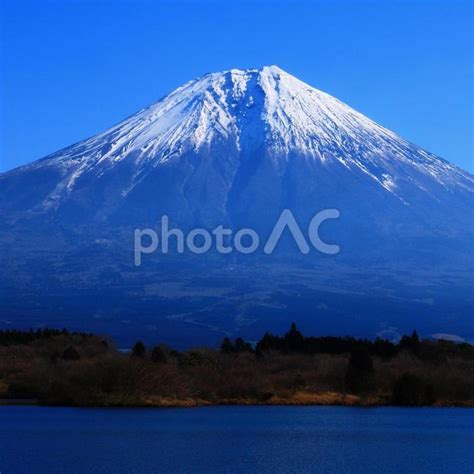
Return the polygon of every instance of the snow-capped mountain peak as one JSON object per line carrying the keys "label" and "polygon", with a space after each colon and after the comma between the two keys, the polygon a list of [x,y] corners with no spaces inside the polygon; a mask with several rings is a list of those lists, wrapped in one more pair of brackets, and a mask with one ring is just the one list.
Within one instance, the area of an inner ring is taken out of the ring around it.
{"label": "snow-capped mountain peak", "polygon": [[[474,187],[473,177],[459,168],[404,140],[330,95],[307,84],[276,66],[266,66],[259,69],[236,69],[215,73],[209,73],[178,88],[158,101],[106,131],[38,161],[5,174],[2,179],[38,170],[53,170],[56,177],[54,184],[33,207],[37,211],[55,209],[76,192],[83,193],[85,188],[96,186],[97,180],[113,182],[113,194],[124,198],[134,193],[143,194],[142,183],[150,182],[174,166],[173,179],[178,179],[176,192],[183,194],[183,186],[218,194],[224,206],[229,204],[239,192],[247,192],[251,182],[259,178],[258,186],[272,185],[280,188],[279,197],[288,194],[282,180],[295,174],[304,173],[305,187],[322,189],[320,179],[337,182],[350,192],[354,184],[363,181],[383,194],[389,194],[406,206],[414,205],[420,193],[434,202],[440,202],[440,191],[450,194],[459,192],[472,194]],[[107,210],[118,205],[108,199]]]}

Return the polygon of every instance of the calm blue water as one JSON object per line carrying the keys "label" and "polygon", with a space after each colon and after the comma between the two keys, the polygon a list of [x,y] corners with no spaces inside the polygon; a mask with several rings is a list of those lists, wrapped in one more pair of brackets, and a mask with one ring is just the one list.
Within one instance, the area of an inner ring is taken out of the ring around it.
{"label": "calm blue water", "polygon": [[362,409],[335,407],[223,407],[180,409],[86,409],[0,406],[0,474],[32,473],[99,473],[103,474],[164,473],[359,473],[363,474],[380,473],[472,473],[474,469],[474,409],[414,409],[392,408]]}

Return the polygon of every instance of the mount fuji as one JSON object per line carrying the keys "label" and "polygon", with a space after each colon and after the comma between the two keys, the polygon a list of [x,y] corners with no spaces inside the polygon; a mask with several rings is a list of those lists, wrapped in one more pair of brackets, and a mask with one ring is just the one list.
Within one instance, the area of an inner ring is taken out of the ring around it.
{"label": "mount fuji", "polygon": [[[418,327],[431,334],[453,332],[472,338],[472,258],[474,182],[473,175],[405,140],[331,96],[303,82],[274,65],[262,68],[211,73],[189,82],[106,131],[32,163],[0,175],[0,241],[6,252],[1,276],[7,292],[2,304],[3,323],[46,324],[67,322],[89,327],[92,323],[118,335],[142,328],[181,344],[198,336],[204,339],[239,332],[251,336],[262,327],[285,325],[290,317],[319,328],[371,335]],[[247,258],[209,256],[201,259],[158,255],[143,269],[133,269],[133,228],[157,226],[163,214],[182,229],[223,225],[232,229],[250,227],[267,236],[283,209],[290,209],[304,228],[315,213],[327,208],[339,209],[341,218],[322,227],[323,235],[340,246],[341,252],[335,257],[295,255],[291,242],[272,258],[257,255]]]}

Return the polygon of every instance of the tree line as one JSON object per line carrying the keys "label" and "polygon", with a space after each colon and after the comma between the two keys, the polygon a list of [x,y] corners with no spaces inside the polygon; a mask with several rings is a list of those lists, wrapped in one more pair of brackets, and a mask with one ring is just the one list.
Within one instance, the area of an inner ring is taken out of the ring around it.
{"label": "tree line", "polygon": [[110,406],[159,406],[219,403],[296,403],[315,404],[324,403],[374,405],[380,404],[474,406],[474,345],[420,338],[415,330],[395,343],[378,337],[373,340],[350,337],[320,336],[304,336],[294,322],[284,334],[278,335],[267,332],[257,342],[249,342],[240,337],[233,339],[225,337],[218,348],[196,348],[180,351],[162,344],[147,346],[139,340],[125,353],[116,349],[112,341],[86,332],[69,331],[65,329],[11,330],[0,331],[0,398],[36,398],[40,403],[53,404]]}

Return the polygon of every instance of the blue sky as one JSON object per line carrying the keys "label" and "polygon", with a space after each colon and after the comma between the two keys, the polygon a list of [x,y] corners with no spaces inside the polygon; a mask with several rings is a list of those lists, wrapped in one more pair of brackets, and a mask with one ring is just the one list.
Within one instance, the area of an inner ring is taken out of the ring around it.
{"label": "blue sky", "polygon": [[275,64],[314,86],[331,94],[409,140],[469,170],[474,172],[472,138],[473,127],[472,10],[471,1],[394,0],[365,2],[334,0],[305,2],[283,1],[129,1],[48,0],[44,1],[1,0],[1,102],[0,169],[4,171],[34,160],[105,129],[187,81],[210,71]]}

